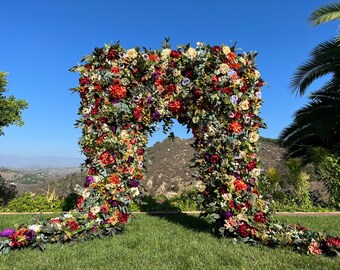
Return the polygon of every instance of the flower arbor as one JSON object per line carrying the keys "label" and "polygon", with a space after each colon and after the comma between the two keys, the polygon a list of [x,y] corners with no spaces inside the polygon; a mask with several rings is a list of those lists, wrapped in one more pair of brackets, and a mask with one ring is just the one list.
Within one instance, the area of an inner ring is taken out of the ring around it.
{"label": "flower arbor", "polygon": [[[142,193],[143,171],[144,167],[143,158],[149,134],[153,132],[160,121],[165,123],[166,130],[175,118],[193,132],[195,139],[193,146],[195,150],[194,161],[197,168],[196,179],[204,186],[199,195],[199,202],[205,210],[206,219],[220,227],[223,234],[235,233],[247,237],[255,233],[251,224],[267,222],[268,205],[260,198],[256,186],[260,173],[256,152],[258,129],[264,125],[258,114],[262,101],[260,89],[263,83],[254,61],[255,53],[237,53],[234,47],[222,46],[211,47],[199,42],[196,49],[188,46],[172,50],[166,46],[161,50],[140,52],[139,48],[125,50],[118,44],[110,45],[96,50],[90,55],[84,58],[85,64],[72,69],[80,73],[79,87],[75,90],[79,92],[81,100],[79,125],[83,128],[83,135],[80,144],[87,159],[88,175],[85,181],[85,186],[78,204],[79,209],[89,211],[89,215],[105,214],[104,220],[112,225],[125,221],[129,214],[129,206],[132,199],[138,199]],[[90,197],[91,204],[86,204]],[[99,198],[95,202],[91,198]]]}
{"label": "flower arbor", "polygon": [[174,118],[192,131],[195,139],[193,145],[195,152],[193,160],[196,167],[195,177],[199,184],[198,204],[205,210],[204,217],[224,236],[231,236],[246,242],[261,242],[270,246],[285,245],[295,246],[298,250],[318,254],[338,255],[340,251],[340,239],[336,237],[326,236],[299,226],[277,224],[270,219],[268,203],[262,200],[257,187],[260,176],[257,154],[258,129],[265,126],[258,114],[262,103],[261,89],[263,82],[256,67],[255,53],[238,53],[233,46],[210,46],[203,43],[197,43],[197,47],[181,46],[172,51],[165,42],[161,50],[141,50],[137,48],[126,50],[118,44],[108,45],[103,48],[96,48],[94,52],[83,59],[83,63],[70,70],[80,73],[79,86],[73,90],[81,96],[78,125],[82,130],[82,138],[78,141],[87,158],[85,164],[88,170],[83,187],[77,186],[75,191],[79,194],[77,209],[61,216],[29,226],[23,225],[18,228],[9,228],[0,232],[0,253],[6,253],[11,249],[29,246],[43,248],[44,243],[80,241],[104,235],[111,235],[121,230],[122,224],[126,223],[130,215],[130,205],[132,200],[139,201],[143,193],[144,167],[144,156],[149,135],[155,131],[158,123],[164,122],[163,130],[168,131]]}

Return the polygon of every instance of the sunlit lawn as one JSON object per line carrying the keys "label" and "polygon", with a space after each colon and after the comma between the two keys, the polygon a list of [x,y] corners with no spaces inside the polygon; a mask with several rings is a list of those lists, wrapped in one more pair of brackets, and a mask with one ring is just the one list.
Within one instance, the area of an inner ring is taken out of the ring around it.
{"label": "sunlit lawn", "polygon": [[[29,249],[13,252],[8,255],[0,255],[0,269],[65,269],[69,270],[78,269],[244,269],[340,269],[340,259],[303,255],[289,249],[271,249],[261,245],[253,246],[239,243],[235,244],[231,239],[219,239],[210,234],[206,222],[194,216],[188,216],[184,214],[173,214],[161,216],[135,215],[133,219],[126,227],[125,232],[121,235],[81,243],[74,245],[48,245],[45,252]],[[335,235],[340,235],[340,216],[330,217],[279,217],[287,223],[300,223],[311,229],[318,230]],[[0,228],[12,226],[13,224],[28,223],[32,220],[32,215],[5,215],[0,217]]]}

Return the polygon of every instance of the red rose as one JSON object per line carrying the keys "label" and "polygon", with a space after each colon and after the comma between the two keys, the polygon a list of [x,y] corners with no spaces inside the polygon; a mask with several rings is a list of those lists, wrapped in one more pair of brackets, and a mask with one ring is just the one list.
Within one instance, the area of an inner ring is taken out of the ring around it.
{"label": "red rose", "polygon": [[261,223],[263,223],[267,221],[267,220],[264,213],[262,212],[257,212],[259,213],[255,214],[254,219],[254,221]]}
{"label": "red rose", "polygon": [[225,93],[229,96],[231,96],[233,93],[231,88],[229,87],[225,87],[220,91],[225,94]]}
{"label": "red rose", "polygon": [[211,156],[210,159],[211,163],[215,163],[219,162],[220,159],[218,155],[215,154]]}
{"label": "red rose", "polygon": [[140,108],[136,108],[133,113],[134,118],[135,120],[139,120],[141,119],[143,115],[142,113],[142,109]]}
{"label": "red rose", "polygon": [[214,85],[218,83],[219,79],[217,76],[213,76],[211,79],[211,83]]}
{"label": "red rose", "polygon": [[77,206],[79,210],[81,210],[83,205],[84,198],[80,197],[77,199]]}
{"label": "red rose", "polygon": [[95,220],[97,218],[96,215],[94,215],[90,210],[88,213],[88,218],[93,219],[91,220]]}
{"label": "red rose", "polygon": [[133,146],[136,142],[136,138],[132,138],[130,141],[130,142]]}
{"label": "red rose", "polygon": [[169,102],[169,103],[168,107],[171,112],[175,113],[179,111],[181,106],[181,102],[178,100],[174,101]]}
{"label": "red rose", "polygon": [[167,93],[171,93],[176,92],[177,88],[175,84],[169,84],[171,85],[167,85],[165,89],[165,90]]}
{"label": "red rose", "polygon": [[235,204],[234,205],[234,201],[233,200],[229,200],[228,203],[230,209],[233,209]]}
{"label": "red rose", "polygon": [[246,190],[245,189],[247,188],[247,184],[242,180],[241,179],[237,179],[236,181],[235,179],[234,186],[236,191]]}
{"label": "red rose", "polygon": [[137,155],[140,156],[144,154],[144,149],[143,148],[139,148],[137,151]]}
{"label": "red rose", "polygon": [[244,93],[245,92],[246,92],[248,88],[246,88],[248,87],[244,85],[240,88],[240,92]]}
{"label": "red rose", "polygon": [[116,55],[116,51],[112,48],[110,48],[106,56],[107,59],[111,60],[115,59]]}
{"label": "red rose", "polygon": [[88,171],[88,175],[92,175],[96,173],[96,169],[93,167],[91,167]]}
{"label": "red rose", "polygon": [[241,118],[241,113],[239,111],[235,111],[237,112],[234,112],[234,118],[237,119]]}
{"label": "red rose", "polygon": [[120,73],[120,69],[117,67],[113,67],[111,70],[111,72],[116,73],[114,74],[119,74]]}
{"label": "red rose", "polygon": [[90,80],[89,77],[82,77],[84,78],[80,78],[79,81],[80,85],[82,85],[89,84]]}
{"label": "red rose", "polygon": [[261,82],[260,80],[256,85],[257,87],[261,87],[263,84],[262,80]]}
{"label": "red rose", "polygon": [[88,63],[88,64],[85,65],[86,70],[90,70],[92,67],[92,65]]}
{"label": "red rose", "polygon": [[238,229],[236,230],[238,234],[239,234],[244,237],[245,237],[249,236],[249,232],[250,230],[248,229],[252,228],[247,224],[243,223],[244,224],[240,225]]}
{"label": "red rose", "polygon": [[70,228],[70,231],[73,231],[78,229],[78,225],[74,220],[70,218],[67,222],[66,225],[66,227]]}
{"label": "red rose", "polygon": [[129,214],[127,214],[119,213],[118,221],[123,224],[126,223],[129,217]]}
{"label": "red rose", "polygon": [[228,193],[228,190],[227,186],[223,185],[222,184],[219,188],[219,193],[222,195]]}
{"label": "red rose", "polygon": [[255,167],[256,169],[256,163],[257,162],[253,161],[249,163],[248,162],[247,167],[248,171],[250,171],[254,169]]}
{"label": "red rose", "polygon": [[109,212],[109,208],[107,204],[104,204],[101,208],[101,212],[105,214]]}
{"label": "red rose", "polygon": [[170,57],[173,58],[180,58],[182,54],[182,53],[178,51],[172,50],[170,54]]}
{"label": "red rose", "polygon": [[212,46],[212,51],[216,53],[220,53],[221,51],[221,47],[219,46],[214,46],[213,48]]}
{"label": "red rose", "polygon": [[340,238],[338,237],[329,237],[326,241],[326,245],[331,248],[338,248],[336,249],[340,250]]}

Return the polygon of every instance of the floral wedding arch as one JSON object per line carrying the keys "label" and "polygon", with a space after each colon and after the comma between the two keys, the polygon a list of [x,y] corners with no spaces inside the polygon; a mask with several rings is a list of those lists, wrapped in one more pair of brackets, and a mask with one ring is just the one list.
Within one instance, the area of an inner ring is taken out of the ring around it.
{"label": "floral wedding arch", "polygon": [[122,229],[122,224],[126,223],[130,215],[130,205],[133,200],[139,202],[143,193],[144,165],[144,156],[149,135],[156,130],[157,124],[164,122],[163,130],[168,130],[175,119],[192,131],[195,139],[193,145],[195,152],[193,159],[197,169],[195,177],[199,185],[198,202],[205,211],[204,216],[222,236],[232,236],[246,242],[258,241],[273,246],[281,244],[295,246],[299,249],[312,253],[335,254],[340,250],[340,239],[309,231],[304,227],[279,225],[271,221],[268,203],[262,199],[257,188],[257,184],[261,176],[257,154],[258,129],[265,126],[259,115],[262,99],[261,89],[263,82],[255,62],[256,53],[240,53],[232,46],[212,46],[202,43],[197,43],[197,47],[181,46],[172,51],[166,41],[161,50],[151,50],[135,48],[126,50],[118,43],[95,49],[93,53],[83,58],[83,64],[74,67],[72,71],[80,73],[79,86],[73,90],[79,93],[81,100],[79,111],[81,117],[77,123],[83,134],[79,142],[87,159],[85,164],[88,170],[83,187],[77,186],[76,191],[79,195],[76,210],[41,224],[7,229],[0,232],[0,253],[5,253],[14,248],[24,246],[38,246],[42,248],[45,242],[67,242],[113,234]]}

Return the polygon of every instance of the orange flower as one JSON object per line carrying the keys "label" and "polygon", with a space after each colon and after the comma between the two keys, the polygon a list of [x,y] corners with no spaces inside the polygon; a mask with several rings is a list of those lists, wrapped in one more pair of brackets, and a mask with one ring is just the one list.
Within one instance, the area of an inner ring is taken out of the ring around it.
{"label": "orange flower", "polygon": [[241,179],[237,179],[234,183],[235,190],[238,191],[245,190],[247,188],[247,184],[242,180]]}
{"label": "orange flower", "polygon": [[234,132],[235,133],[240,133],[242,131],[242,127],[241,123],[237,122],[232,122],[229,127],[230,131]]}
{"label": "orange flower", "polygon": [[115,84],[110,87],[110,92],[113,97],[117,99],[121,99],[125,97],[126,97],[126,95],[127,91],[125,87],[119,84]]}
{"label": "orange flower", "polygon": [[170,111],[175,113],[179,111],[181,106],[181,102],[178,100],[174,101],[169,102],[169,103],[168,107]]}
{"label": "orange flower", "polygon": [[114,157],[107,151],[103,152],[100,156],[99,159],[104,165],[113,164],[115,161]]}
{"label": "orange flower", "polygon": [[156,54],[149,54],[149,60],[154,62],[158,62],[159,60],[159,56]]}
{"label": "orange flower", "polygon": [[115,174],[111,174],[109,178],[110,183],[113,184],[118,185],[120,183],[119,176]]}

